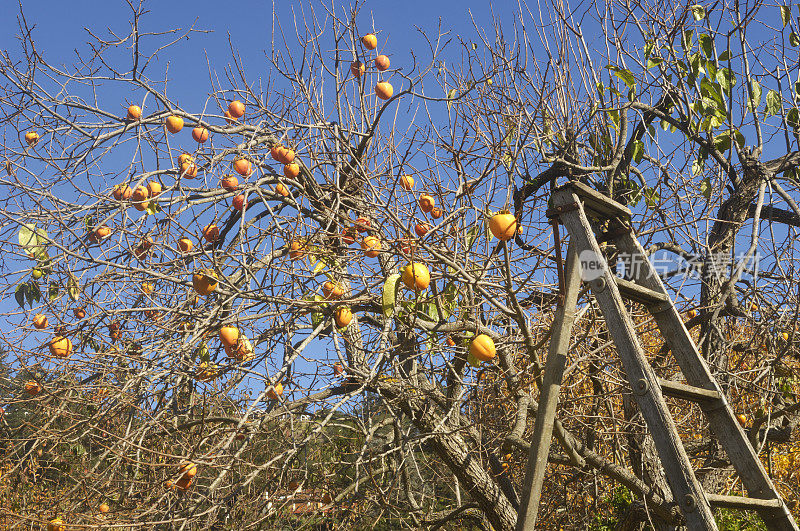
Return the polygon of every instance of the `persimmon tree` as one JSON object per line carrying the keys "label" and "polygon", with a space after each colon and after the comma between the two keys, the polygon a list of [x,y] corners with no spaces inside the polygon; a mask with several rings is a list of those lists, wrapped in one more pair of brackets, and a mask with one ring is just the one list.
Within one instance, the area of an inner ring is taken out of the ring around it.
{"label": "persimmon tree", "polygon": [[[277,11],[265,71],[249,73],[235,50],[221,74],[210,64],[206,101],[195,109],[181,106],[163,61],[199,30],[149,31],[145,7],[130,4],[130,26],[109,40],[90,32],[91,51],[70,67],[52,64],[22,13],[19,42],[1,60],[4,171],[1,205],[5,331],[2,514],[9,524],[50,521],[187,528],[263,526],[293,518],[329,518],[344,527],[377,525],[438,528],[458,521],[513,530],[558,282],[558,260],[567,242],[556,240],[544,212],[552,186],[578,179],[632,207],[635,230],[664,275],[706,356],[795,512],[800,489],[792,464],[797,454],[795,237],[800,218],[797,197],[797,68],[790,61],[800,31],[787,8],[727,4],[566,6],[558,3],[546,13],[522,10],[508,23],[478,24],[467,35],[421,33],[428,47],[408,55],[385,37],[388,20],[369,23],[362,6],[314,6],[297,25]],[[583,291],[540,522],[543,526],[679,526],[681,520],[592,298]],[[698,410],[674,405],[688,449],[709,492],[741,493]],[[658,373],[671,377],[677,367],[642,310],[636,320]],[[749,518],[720,512],[720,523]]]}

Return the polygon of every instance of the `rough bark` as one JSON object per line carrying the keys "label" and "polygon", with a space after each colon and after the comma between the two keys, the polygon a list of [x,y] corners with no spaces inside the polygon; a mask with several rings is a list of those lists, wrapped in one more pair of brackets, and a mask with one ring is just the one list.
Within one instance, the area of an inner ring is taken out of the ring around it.
{"label": "rough bark", "polygon": [[[658,456],[652,436],[644,426],[644,422],[635,402],[629,394],[624,394],[623,399],[624,415],[629,424],[627,436],[629,457],[635,474],[645,483],[651,486],[660,497],[666,499],[670,496],[671,492]],[[650,519],[656,530],[661,531],[670,531],[680,529],[685,529],[685,527],[676,527],[667,523],[656,515],[650,514],[644,509],[644,504],[635,505],[633,503],[622,519],[624,523],[623,529],[640,529],[636,526],[637,522],[642,525]]]}
{"label": "rough bark", "polygon": [[[729,270],[722,271],[713,264],[714,257],[730,257],[734,250],[737,234],[748,218],[751,205],[758,195],[758,190],[762,182],[774,174],[767,168],[775,163],[762,163],[749,153],[742,152],[741,156],[742,166],[738,185],[720,207],[708,238],[707,259],[703,268],[700,301],[701,308],[712,316],[702,322],[700,337],[702,353],[723,389],[727,389],[729,383],[725,377],[729,359],[729,346],[724,336],[724,315],[721,311],[728,303],[728,299],[732,293],[728,288]],[[727,475],[724,471],[712,471],[699,478],[707,492],[720,492]],[[709,456],[709,460],[716,461],[724,457],[718,445],[714,443],[714,449]]]}
{"label": "rough bark", "polygon": [[495,480],[479,460],[479,454],[474,447],[476,442],[462,435],[468,428],[464,425],[453,426],[453,422],[444,418],[431,407],[425,397],[408,396],[399,385],[383,381],[378,382],[377,391],[396,407],[400,408],[421,432],[433,434],[429,440],[430,446],[456,476],[460,484],[480,507],[495,530],[513,530],[516,523],[517,513],[512,504],[499,487]]}

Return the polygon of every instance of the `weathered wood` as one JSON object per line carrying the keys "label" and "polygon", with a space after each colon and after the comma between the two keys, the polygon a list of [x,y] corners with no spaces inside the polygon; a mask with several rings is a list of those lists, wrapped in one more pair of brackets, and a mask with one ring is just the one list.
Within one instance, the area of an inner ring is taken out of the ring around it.
{"label": "weathered wood", "polygon": [[661,379],[659,377],[659,382],[664,395],[700,403],[700,402],[717,401],[722,398],[719,392],[689,385],[679,382]]}
{"label": "weathered wood", "polygon": [[707,497],[712,506],[717,507],[750,510],[760,510],[767,509],[772,510],[779,509],[783,504],[781,500],[777,499],[769,499],[769,500],[736,496],[732,496],[708,494]]}
{"label": "weathered wood", "polygon": [[[717,530],[711,509],[695,476],[663,397],[657,378],[652,369],[636,336],[634,324],[626,309],[613,273],[608,269],[583,208],[562,213],[560,220],[568,230],[571,240],[583,260],[583,252],[592,251],[602,263],[598,278],[589,282],[616,346],[628,379],[631,383],[637,403],[652,435],[674,497],[685,516],[688,528],[700,530]],[[553,194],[552,201],[554,207],[569,205],[579,200],[570,187],[564,187]]]}
{"label": "weathered wood", "polygon": [[[630,211],[622,205],[580,183],[572,182],[554,191],[550,213],[558,216],[571,235],[571,244],[583,261],[585,251],[592,251],[599,266],[593,279],[588,279],[615,343],[641,412],[652,435],[674,497],[679,503],[690,529],[717,529],[711,513],[711,506],[757,510],[770,530],[800,531],[789,510],[777,491],[735,417],[723,393],[693,342],[663,284],[632,231],[626,224],[603,234],[604,241],[614,241],[634,280],[620,279],[610,271],[602,255],[586,213],[613,218],[630,218]],[[705,494],[697,481],[664,400],[665,395],[696,401],[709,418],[712,432],[718,437],[752,498]],[[686,377],[687,383],[661,380],[654,373],[635,334],[635,328],[622,300],[623,295],[634,301],[644,303],[653,315],[667,343]]]}
{"label": "weathered wood", "polygon": [[[700,354],[675,306],[671,304],[652,313],[665,340],[682,371],[688,385],[719,393],[720,401],[702,401],[698,403],[708,418],[711,430],[720,442],[741,479],[750,496],[757,499],[780,500],[780,496],[748,439],[746,434],[736,419],[733,411],[705,361]],[[614,241],[621,256],[627,256],[631,263],[629,268],[637,283],[651,290],[667,293],[656,270],[645,256],[642,246],[633,234],[622,234]],[[764,507],[757,509],[769,530],[782,531],[787,530],[798,531],[798,527],[785,503],[781,502],[781,507]]]}
{"label": "weathered wood", "polygon": [[559,394],[567,359],[566,355],[575,318],[577,298],[581,283],[580,272],[580,265],[574,245],[570,244],[568,251],[565,275],[565,291],[563,300],[558,306],[554,316],[547,360],[545,365],[538,409],[534,424],[534,431],[531,441],[516,528],[517,531],[533,530],[535,525],[545,472],[548,461]]}
{"label": "weathered wood", "polygon": [[581,199],[584,205],[585,209],[597,214],[607,217],[617,217],[625,219],[630,219],[632,214],[630,210],[620,203],[582,183],[577,181],[571,181],[555,191],[564,190],[571,191]]}
{"label": "weathered wood", "polygon": [[633,282],[614,275],[614,277],[621,295],[623,298],[649,306],[660,305],[658,304],[669,303],[670,299],[666,294],[647,289]]}
{"label": "weathered wood", "polygon": [[[460,420],[454,421],[440,415],[435,408],[427,408],[425,400],[406,392],[401,384],[387,380],[380,380],[375,383],[377,391],[386,399],[392,400],[420,431],[431,434],[427,440],[431,447],[445,464],[456,476],[473,501],[477,502],[494,529],[498,531],[512,531],[517,521],[517,512],[498,485],[495,479],[476,455],[474,441],[481,438],[469,434],[469,430]],[[449,421],[455,423],[447,429]],[[438,396],[436,400],[443,400],[443,396]]]}

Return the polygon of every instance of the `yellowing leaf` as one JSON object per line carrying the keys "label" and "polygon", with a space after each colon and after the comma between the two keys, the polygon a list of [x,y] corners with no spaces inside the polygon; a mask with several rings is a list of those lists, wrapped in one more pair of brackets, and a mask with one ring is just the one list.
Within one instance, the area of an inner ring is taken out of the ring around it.
{"label": "yellowing leaf", "polygon": [[315,275],[319,273],[325,268],[327,264],[324,260],[320,259],[315,264],[313,268],[313,274]]}
{"label": "yellowing leaf", "polygon": [[784,28],[785,28],[789,21],[791,16],[790,12],[790,8],[787,6],[783,5],[781,6],[780,7],[780,11],[782,23]]}
{"label": "yellowing leaf", "polygon": [[453,98],[456,96],[457,92],[458,91],[454,88],[448,91],[447,96],[446,95],[448,102],[447,100],[448,111],[451,107]]}
{"label": "yellowing leaf", "polygon": [[18,236],[19,245],[25,248],[31,247],[37,245],[37,238],[35,230],[35,225],[29,224],[25,224],[19,229]]}
{"label": "yellowing leaf", "polygon": [[394,311],[396,304],[396,300],[399,283],[401,277],[397,272],[388,276],[383,286],[382,303],[382,309],[384,317],[391,317]]}
{"label": "yellowing leaf", "polygon": [[618,77],[631,89],[635,86],[636,82],[635,78],[631,72],[626,69],[622,69],[613,65],[609,65],[607,68],[610,70]]}
{"label": "yellowing leaf", "polygon": [[206,342],[202,342],[199,347],[195,351],[195,358],[202,362],[210,362],[210,353]]}
{"label": "yellowing leaf", "polygon": [[700,184],[700,190],[702,194],[707,200],[710,199],[712,192],[712,186],[710,181],[707,176]]}
{"label": "yellowing leaf", "polygon": [[702,5],[696,4],[690,7],[693,16],[696,21],[700,21],[706,17],[706,10]]}
{"label": "yellowing leaf", "polygon": [[781,106],[781,97],[779,93],[775,90],[771,90],[767,93],[766,100],[765,111],[766,115],[770,116],[778,114],[780,110]]}
{"label": "yellowing leaf", "polygon": [[78,285],[76,278],[70,273],[67,287],[67,291],[70,297],[75,301],[77,301],[80,295],[80,289]]}

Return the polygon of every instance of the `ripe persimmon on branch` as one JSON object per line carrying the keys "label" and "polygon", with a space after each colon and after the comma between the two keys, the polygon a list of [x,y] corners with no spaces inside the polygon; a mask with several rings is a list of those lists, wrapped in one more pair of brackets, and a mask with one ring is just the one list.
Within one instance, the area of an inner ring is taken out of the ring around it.
{"label": "ripe persimmon on branch", "polygon": [[[556,3],[548,14],[526,11],[452,31],[441,23],[435,32],[419,30],[417,51],[400,49],[389,20],[377,20],[362,4],[309,6],[298,19],[276,6],[267,61],[253,73],[251,53],[232,39],[229,65],[208,63],[209,87],[186,94],[168,69],[169,61],[186,53],[184,40],[209,38],[199,26],[157,32],[145,6],[127,2],[131,24],[109,41],[90,28],[90,46],[70,67],[51,62],[25,12],[19,14],[20,38],[0,59],[3,175],[0,214],[3,277],[2,392],[0,505],[2,524],[105,525],[185,528],[264,528],[326,521],[338,528],[434,528],[468,522],[497,529],[514,529],[559,282],[557,273],[568,242],[555,238],[545,211],[553,186],[575,179],[631,207],[635,232],[651,254],[756,447],[772,460],[774,478],[786,500],[800,497],[790,464],[797,454],[797,363],[796,185],[798,110],[779,37],[795,35],[794,21],[785,18],[766,49],[749,28],[774,22],[769,8],[717,8],[608,4],[605,11]],[[582,289],[539,517],[542,528],[681,523],[681,518],[590,291]],[[708,460],[702,480],[710,492],[742,493],[698,411],[671,403],[692,458]],[[635,321],[654,367],[667,379],[678,370],[647,313],[634,305]],[[625,262],[611,244],[604,248],[611,263]],[[613,24],[621,14],[629,30]]]}

